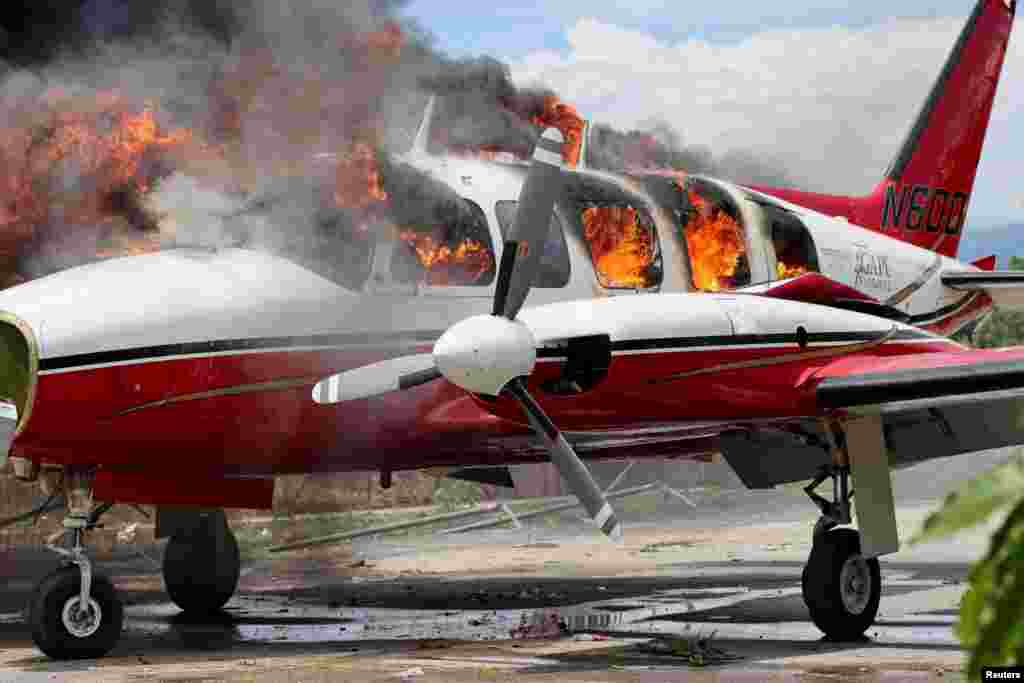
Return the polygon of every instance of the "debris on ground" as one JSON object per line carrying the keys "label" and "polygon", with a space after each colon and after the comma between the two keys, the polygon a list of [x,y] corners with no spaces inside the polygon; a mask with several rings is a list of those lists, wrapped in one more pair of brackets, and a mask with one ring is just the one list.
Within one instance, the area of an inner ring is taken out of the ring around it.
{"label": "debris on ground", "polygon": [[568,626],[565,621],[561,619],[558,610],[545,610],[530,619],[524,612],[519,625],[510,630],[510,638],[515,639],[553,639],[558,638],[566,634],[568,630]]}
{"label": "debris on ground", "polygon": [[685,658],[690,666],[704,666],[741,660],[742,656],[729,653],[715,646],[711,642],[715,634],[713,631],[708,637],[697,635],[691,638],[676,637],[668,638],[658,638],[638,646],[638,650],[651,654],[664,655]]}
{"label": "debris on ground", "polygon": [[116,537],[118,543],[126,545],[133,543],[137,535],[139,524],[137,523],[131,523],[125,525],[117,532]]}
{"label": "debris on ground", "polygon": [[424,675],[425,673],[422,667],[414,667],[398,673],[398,677],[402,680],[409,680],[416,677]]}

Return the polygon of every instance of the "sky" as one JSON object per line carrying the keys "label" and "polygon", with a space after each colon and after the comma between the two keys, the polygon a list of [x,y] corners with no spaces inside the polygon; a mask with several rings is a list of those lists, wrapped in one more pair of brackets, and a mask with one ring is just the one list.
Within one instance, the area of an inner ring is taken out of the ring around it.
{"label": "sky", "polygon": [[[436,47],[454,57],[493,56],[507,63],[517,84],[550,86],[589,119],[628,129],[667,121],[687,143],[708,145],[721,155],[736,148],[777,159],[802,189],[840,193],[865,193],[879,178],[905,135],[973,6],[972,0],[863,0],[859,2],[779,0],[763,8],[747,3],[703,3],[638,0],[628,4],[596,0],[566,0],[531,7],[505,0],[475,3],[411,0],[401,13],[416,20],[436,38]],[[1024,220],[1024,31],[1023,10],[1016,19],[968,215],[968,228],[983,229]]]}

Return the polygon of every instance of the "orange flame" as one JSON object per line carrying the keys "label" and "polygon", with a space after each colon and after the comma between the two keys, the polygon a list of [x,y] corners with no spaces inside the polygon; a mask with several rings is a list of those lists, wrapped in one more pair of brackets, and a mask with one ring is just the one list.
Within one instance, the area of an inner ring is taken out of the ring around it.
{"label": "orange flame", "polygon": [[[4,226],[4,241],[13,241],[9,249],[17,250],[17,244],[32,236],[41,225],[72,229],[76,226],[106,226],[115,233],[124,221],[114,220],[121,214],[113,198],[117,196],[139,198],[151,190],[155,181],[169,171],[168,161],[181,155],[185,147],[198,148],[191,131],[182,127],[165,133],[158,122],[156,107],[150,103],[135,107],[115,91],[101,92],[88,99],[69,97],[55,88],[36,101],[36,111],[24,111],[18,122],[20,126],[0,131],[0,186],[8,197],[0,209],[0,225]],[[125,245],[130,249],[153,250],[152,239],[140,237],[139,243]],[[48,218],[55,205],[61,209],[60,223],[54,224]],[[77,178],[69,189],[67,178]]]}
{"label": "orange flame", "polygon": [[778,279],[785,279],[795,277],[809,272],[809,269],[804,265],[795,264],[790,265],[778,260],[776,269]]}
{"label": "orange flame", "polygon": [[335,175],[335,201],[340,207],[352,209],[363,209],[377,202],[387,201],[388,196],[383,187],[383,182],[374,151],[370,145],[363,142],[357,142],[352,145],[351,152],[338,162]]}
{"label": "orange flame", "polygon": [[591,255],[597,271],[606,285],[616,287],[646,287],[651,285],[648,272],[653,260],[652,233],[641,226],[637,210],[628,206],[587,207],[582,213],[586,238],[591,250]]}
{"label": "orange flame", "polygon": [[562,133],[564,140],[562,147],[562,155],[564,163],[571,168],[575,168],[578,164],[581,151],[583,130],[585,122],[573,106],[560,101],[555,95],[545,97],[543,111],[530,118],[533,124],[542,127],[555,127]]}
{"label": "orange flame", "polygon": [[691,262],[693,285],[698,290],[714,292],[733,287],[731,279],[736,273],[740,257],[746,250],[740,226],[720,207],[712,207],[705,199],[690,189],[688,194],[690,202],[697,214],[686,224],[684,230]]}
{"label": "orange flame", "polygon": [[471,285],[477,283],[483,275],[491,270],[494,264],[494,259],[489,249],[481,242],[467,238],[454,246],[438,242],[430,235],[406,229],[398,235],[401,240],[412,247],[419,262],[425,271],[425,283],[431,285]]}

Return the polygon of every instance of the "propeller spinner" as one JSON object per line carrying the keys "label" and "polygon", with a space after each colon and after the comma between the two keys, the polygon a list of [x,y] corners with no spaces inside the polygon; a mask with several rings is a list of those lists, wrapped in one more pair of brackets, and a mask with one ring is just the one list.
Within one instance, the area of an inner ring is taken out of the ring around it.
{"label": "propeller spinner", "polygon": [[527,178],[520,193],[515,223],[502,252],[491,315],[474,316],[453,325],[435,343],[432,353],[400,357],[335,374],[318,382],[311,394],[316,403],[327,404],[370,397],[391,391],[410,388],[442,377],[472,393],[496,396],[503,392],[519,401],[534,432],[543,438],[552,461],[591,517],[607,536],[621,540],[621,529],[612,509],[588,469],[554,423],[530,394],[522,378],[531,374],[536,363],[536,340],[528,327],[516,319],[536,276],[555,201],[563,186],[561,147],[564,139],[557,129],[549,128],[542,134],[535,148]]}

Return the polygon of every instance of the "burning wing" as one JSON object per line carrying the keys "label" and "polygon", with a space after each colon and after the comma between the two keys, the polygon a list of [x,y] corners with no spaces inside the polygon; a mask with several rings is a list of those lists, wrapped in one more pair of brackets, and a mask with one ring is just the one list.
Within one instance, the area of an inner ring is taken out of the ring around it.
{"label": "burning wing", "polygon": [[883,418],[887,447],[897,463],[908,463],[927,458],[947,456],[1018,444],[1024,420],[1024,346],[998,350],[970,350],[888,358],[843,358],[826,365],[815,376],[821,380],[815,390],[819,405],[825,409],[842,409],[852,413],[877,411]]}

